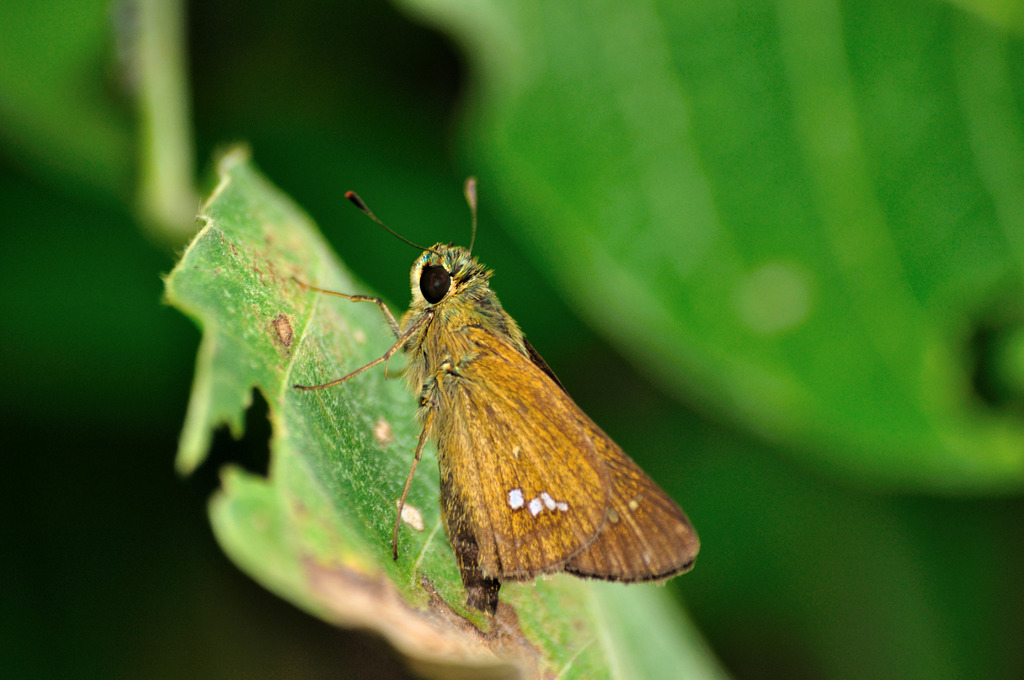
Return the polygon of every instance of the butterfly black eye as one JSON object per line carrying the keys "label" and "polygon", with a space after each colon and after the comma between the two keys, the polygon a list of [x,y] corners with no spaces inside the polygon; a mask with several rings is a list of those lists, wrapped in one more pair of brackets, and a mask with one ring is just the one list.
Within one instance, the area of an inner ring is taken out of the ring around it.
{"label": "butterfly black eye", "polygon": [[450,289],[451,281],[451,277],[448,271],[444,267],[438,266],[426,266],[421,270],[420,285],[420,289],[423,296],[429,303],[435,304],[443,298]]}

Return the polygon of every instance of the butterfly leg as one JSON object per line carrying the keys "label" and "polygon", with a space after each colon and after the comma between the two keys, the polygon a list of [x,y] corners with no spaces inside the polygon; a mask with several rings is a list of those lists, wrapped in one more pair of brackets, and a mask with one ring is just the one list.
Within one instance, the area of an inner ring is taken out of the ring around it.
{"label": "butterfly leg", "polygon": [[308,290],[334,296],[340,297],[357,302],[363,301],[372,302],[377,305],[382,312],[395,337],[401,337],[401,328],[390,310],[382,300],[376,297],[363,295],[352,295],[328,290],[307,284],[292,275],[292,280],[300,286]]}
{"label": "butterfly leg", "polygon": [[[400,350],[407,340],[421,329],[432,317],[433,313],[427,313],[422,316],[403,333],[399,335],[397,341],[379,358],[357,369],[342,377],[325,383],[314,385],[292,385],[296,389],[309,391],[322,389],[338,385],[371,368],[387,361]],[[385,310],[386,308],[378,298],[367,298],[379,302]],[[351,297],[341,294],[336,294],[345,297]],[[356,298],[362,296],[350,296]]]}
{"label": "butterfly leg", "polygon": [[417,467],[422,457],[422,451],[428,435],[433,419],[433,411],[430,411],[418,440],[414,453],[414,458],[406,479],[402,493],[397,506],[398,511],[394,526],[392,543],[393,555],[393,559],[397,562],[398,556],[398,537],[402,514],[410,487]]}

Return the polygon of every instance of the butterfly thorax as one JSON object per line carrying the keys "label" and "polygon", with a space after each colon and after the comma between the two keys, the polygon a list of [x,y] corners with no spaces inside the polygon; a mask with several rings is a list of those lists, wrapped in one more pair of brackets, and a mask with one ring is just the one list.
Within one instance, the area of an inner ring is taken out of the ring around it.
{"label": "butterfly thorax", "polygon": [[[449,244],[436,244],[416,259],[410,273],[412,300],[401,324],[403,331],[418,323],[423,323],[423,328],[408,339],[402,349],[409,358],[406,376],[413,391],[421,393],[433,382],[439,370],[456,370],[459,365],[471,360],[476,349],[465,333],[466,328],[478,328],[495,339],[507,342],[524,355],[528,355],[522,333],[516,323],[504,310],[489,283],[492,272],[478,262],[467,249]],[[441,300],[431,303],[424,295],[421,284],[424,268],[441,267],[451,276],[450,288]]]}

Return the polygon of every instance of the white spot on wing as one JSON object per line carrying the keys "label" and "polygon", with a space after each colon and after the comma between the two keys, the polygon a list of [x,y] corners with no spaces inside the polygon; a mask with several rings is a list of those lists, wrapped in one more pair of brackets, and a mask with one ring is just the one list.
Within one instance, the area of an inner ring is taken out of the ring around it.
{"label": "white spot on wing", "polygon": [[[546,509],[551,512],[566,512],[570,509],[568,502],[557,500],[548,491],[543,491],[531,499],[525,504],[532,516],[536,517],[538,515]],[[525,498],[521,489],[516,488],[509,491],[509,504],[514,510],[523,507]]]}

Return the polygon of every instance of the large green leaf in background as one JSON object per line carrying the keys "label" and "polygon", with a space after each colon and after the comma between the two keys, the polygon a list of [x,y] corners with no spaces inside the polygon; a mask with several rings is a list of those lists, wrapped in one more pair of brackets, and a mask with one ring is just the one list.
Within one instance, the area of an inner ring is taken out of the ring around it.
{"label": "large green leaf in background", "polygon": [[[1024,431],[1018,416],[988,408],[972,391],[971,337],[981,322],[1015,323],[1024,255],[1024,133],[1020,108],[1021,52],[1000,27],[946,3],[876,1],[839,3],[598,2],[405,0],[404,4],[460,40],[476,65],[475,89],[466,142],[474,169],[497,192],[523,246],[539,258],[578,310],[615,340],[637,364],[689,401],[698,396],[765,436],[790,443],[825,465],[889,487],[971,490],[1018,488],[1024,477]],[[981,14],[1012,22],[1020,13],[988,7]],[[1010,317],[986,318],[1009,307]]]}
{"label": "large green leaf in background", "polygon": [[427,675],[450,678],[459,666],[484,676],[505,677],[520,668],[524,678],[550,673],[565,678],[661,678],[686,669],[694,677],[722,676],[665,589],[589,583],[565,576],[504,586],[499,614],[493,621],[466,609],[464,591],[440,521],[435,453],[428,449],[409,495],[409,505],[419,513],[401,532],[399,561],[391,560],[390,541],[395,505],[418,432],[414,419],[415,402],[401,380],[385,380],[383,370],[372,371],[336,388],[307,393],[293,389],[293,383],[315,384],[337,377],[381,355],[391,339],[376,307],[309,293],[290,280],[295,275],[339,291],[364,291],[337,262],[307,217],[255,171],[239,150],[220,161],[220,184],[203,210],[204,226],[167,280],[167,299],[195,319],[204,332],[177,466],[188,473],[204,459],[213,429],[225,421],[239,437],[254,387],[267,399],[273,431],[268,479],[230,466],[223,472],[223,487],[210,504],[216,538],[236,563],[269,589],[327,621],[370,628],[381,633]]}
{"label": "large green leaf in background", "polygon": [[116,107],[102,87],[105,63],[114,50],[104,52],[110,29],[111,9],[108,0],[63,0],[59,3],[43,2],[5,3],[0,13],[0,30],[3,46],[0,67],[0,135],[6,151],[34,173],[65,188],[87,189],[93,199],[119,197],[130,186],[132,149],[129,115]]}

